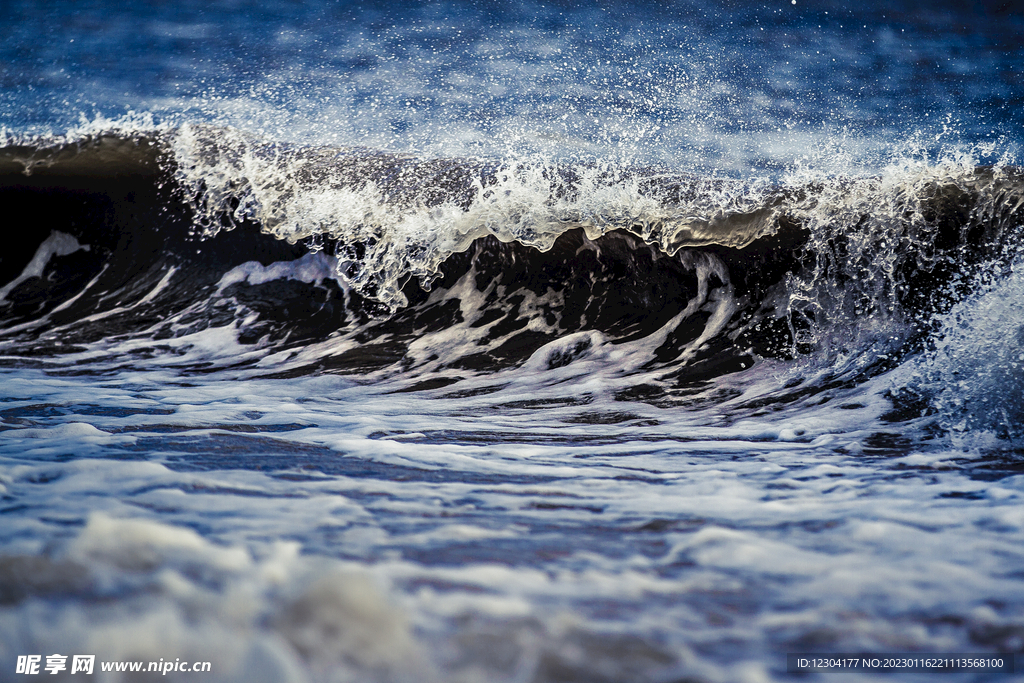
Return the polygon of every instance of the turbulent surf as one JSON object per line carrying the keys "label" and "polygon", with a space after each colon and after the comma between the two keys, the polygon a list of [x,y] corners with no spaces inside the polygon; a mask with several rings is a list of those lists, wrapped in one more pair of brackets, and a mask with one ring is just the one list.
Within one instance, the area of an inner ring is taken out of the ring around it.
{"label": "turbulent surf", "polygon": [[[980,18],[932,9],[672,6],[355,8],[210,7],[199,24],[165,8],[130,10],[156,48],[119,29],[121,19],[71,15],[61,48],[30,43],[43,11],[16,4],[5,82],[0,80],[0,190],[8,225],[0,279],[0,680],[17,679],[31,656],[94,654],[98,662],[210,661],[213,681],[785,681],[788,652],[1017,653],[1024,651],[1024,586],[1021,582],[1024,408],[1024,174],[1019,165],[1020,54],[1005,48],[1019,20],[988,7]],[[74,77],[68,86],[31,51],[51,53]],[[99,69],[96,60],[119,49],[139,59]],[[779,70],[762,78],[744,66],[759,59]],[[973,90],[965,74],[984,71],[988,89]],[[63,101],[93,112],[67,121]],[[971,21],[974,43],[948,27]],[[887,63],[885,84],[864,60]],[[955,47],[959,62],[935,61]]]}

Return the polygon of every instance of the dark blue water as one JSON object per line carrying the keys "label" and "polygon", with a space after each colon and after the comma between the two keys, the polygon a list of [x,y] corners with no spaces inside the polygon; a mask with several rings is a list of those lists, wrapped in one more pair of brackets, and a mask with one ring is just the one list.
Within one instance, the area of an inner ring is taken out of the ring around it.
{"label": "dark blue water", "polygon": [[437,155],[545,153],[599,159],[611,157],[744,175],[790,168],[804,160],[848,152],[854,164],[885,163],[895,142],[935,150],[948,143],[998,143],[989,158],[1019,141],[1021,120],[1020,13],[1006,3],[859,3],[852,9],[841,3],[731,3],[721,8],[704,4],[597,3],[580,6],[525,4],[318,3],[249,5],[232,3],[158,4],[128,8],[100,3],[66,5],[5,2],[1,125],[12,131],[61,131],[98,116],[116,120],[131,111],[173,124],[201,120],[265,131],[274,138],[426,151]]}

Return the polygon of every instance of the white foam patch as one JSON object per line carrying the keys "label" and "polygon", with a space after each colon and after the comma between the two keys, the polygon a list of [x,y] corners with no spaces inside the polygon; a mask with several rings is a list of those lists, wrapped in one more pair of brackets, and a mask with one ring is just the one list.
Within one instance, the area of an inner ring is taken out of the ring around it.
{"label": "white foam patch", "polygon": [[242,571],[249,568],[252,560],[242,548],[218,548],[190,529],[172,527],[148,520],[118,520],[103,514],[94,514],[69,549],[70,557],[87,559],[125,569],[143,569],[173,561],[199,565],[222,571]]}
{"label": "white foam patch", "polygon": [[41,277],[47,264],[55,256],[67,256],[79,250],[90,251],[90,245],[81,245],[74,236],[53,229],[49,236],[39,245],[32,259],[25,267],[19,276],[0,288],[0,303],[5,302],[8,294],[16,287],[28,279]]}
{"label": "white foam patch", "polygon": [[135,304],[136,306],[145,304],[154,300],[168,285],[173,277],[180,269],[176,266],[170,266],[167,270],[159,282],[141,299]]}
{"label": "white foam patch", "polygon": [[[37,575],[34,585],[63,597],[55,602],[31,598],[0,609],[0,654],[6,659],[19,653],[58,650],[97,654],[96,674],[103,661],[121,660],[149,662],[208,661],[213,664],[207,678],[214,681],[360,681],[370,677],[398,681],[426,680],[414,672],[429,674],[426,662],[401,609],[389,601],[378,582],[364,570],[336,562],[321,566],[297,556],[295,544],[271,544],[257,560],[242,547],[211,544],[192,530],[141,519],[119,519],[96,513],[61,556],[34,561]],[[0,572],[25,562],[17,557],[0,558]],[[117,596],[117,600],[75,600],[83,596]],[[186,675],[171,673],[167,680],[183,680]]]}
{"label": "white foam patch", "polygon": [[293,262],[276,262],[266,266],[254,261],[237,266],[225,274],[218,283],[216,292],[220,293],[229,286],[241,282],[245,282],[251,285],[257,285],[276,280],[289,279],[312,284],[328,279],[338,280],[338,267],[336,259],[321,252],[307,254]]}
{"label": "white foam patch", "polygon": [[[17,428],[0,431],[0,450],[11,448],[19,450],[27,457],[40,457],[65,455],[70,451],[79,456],[96,455],[105,452],[105,448],[113,446],[123,446],[135,443],[136,437],[129,435],[110,434],[83,422],[71,422],[44,428]],[[72,448],[69,444],[75,444]]]}
{"label": "white foam patch", "polygon": [[982,447],[995,445],[984,433],[998,431],[1013,437],[1024,432],[1024,319],[1020,303],[1024,296],[1024,264],[1018,259],[1004,272],[987,273],[977,282],[972,295],[958,304],[940,320],[941,326],[933,336],[933,348],[908,370],[916,374],[907,383],[925,394],[940,413],[943,426],[952,431],[963,447]]}

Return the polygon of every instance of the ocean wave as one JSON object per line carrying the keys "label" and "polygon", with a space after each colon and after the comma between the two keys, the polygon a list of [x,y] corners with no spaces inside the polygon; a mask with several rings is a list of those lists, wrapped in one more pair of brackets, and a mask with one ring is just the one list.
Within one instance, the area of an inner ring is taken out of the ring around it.
{"label": "ocean wave", "polygon": [[658,169],[548,163],[537,160],[428,159],[356,148],[312,148],[275,142],[235,129],[186,126],[177,129],[92,132],[74,138],[23,140],[0,150],[0,175],[11,202],[33,207],[36,250],[4,259],[4,301],[7,336],[60,327],[65,339],[96,340],[115,332],[160,341],[230,324],[239,342],[268,351],[334,340],[307,369],[452,368],[476,371],[526,362],[542,347],[568,335],[596,332],[615,345],[644,340],[643,365],[676,369],[669,375],[686,382],[748,367],[759,357],[790,358],[796,354],[897,356],[919,348],[936,315],[953,307],[969,274],[1005,261],[1018,251],[1024,188],[1020,171],[1012,166],[979,167],[966,153],[931,162],[905,157],[872,177],[832,177],[805,173],[776,183],[700,177]]}

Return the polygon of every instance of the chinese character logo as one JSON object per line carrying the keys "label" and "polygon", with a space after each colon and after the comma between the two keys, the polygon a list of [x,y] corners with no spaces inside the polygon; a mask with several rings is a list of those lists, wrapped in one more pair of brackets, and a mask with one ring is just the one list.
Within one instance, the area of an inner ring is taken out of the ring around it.
{"label": "chinese character logo", "polygon": [[66,655],[54,654],[46,657],[47,663],[45,669],[48,673],[55,675],[59,672],[66,670],[66,662],[68,658]]}
{"label": "chinese character logo", "polygon": [[41,655],[20,655],[17,660],[16,671],[17,674],[26,674],[33,675],[38,674],[41,660]]}
{"label": "chinese character logo", "polygon": [[93,674],[95,661],[95,655],[73,655],[71,673],[73,674],[78,673]]}
{"label": "chinese character logo", "polygon": [[[43,658],[42,655],[18,655],[15,674],[39,675]],[[96,655],[72,655],[70,674],[82,673],[93,675]],[[47,655],[44,669],[46,673],[53,675],[66,671],[68,656],[59,654]]]}

